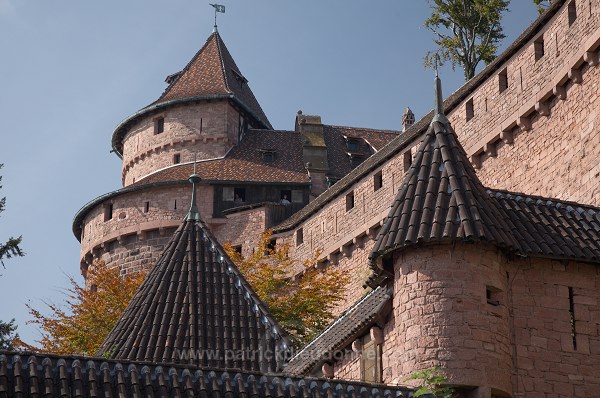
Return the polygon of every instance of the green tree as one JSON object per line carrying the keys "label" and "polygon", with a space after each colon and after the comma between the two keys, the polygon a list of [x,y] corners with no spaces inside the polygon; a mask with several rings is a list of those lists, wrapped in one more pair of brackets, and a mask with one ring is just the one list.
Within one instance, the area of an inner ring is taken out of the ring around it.
{"label": "green tree", "polygon": [[258,245],[250,256],[244,257],[228,243],[224,244],[224,249],[277,321],[301,344],[307,344],[333,320],[335,307],[344,299],[344,292],[349,280],[348,276],[333,267],[317,268],[318,252],[303,262],[292,259],[289,255],[289,245],[284,243],[271,246],[271,230],[261,234]]}
{"label": "green tree", "polygon": [[415,386],[414,397],[432,396],[436,398],[452,398],[455,396],[454,389],[446,385],[448,381],[448,379],[443,370],[437,367],[425,369],[411,374],[405,381],[420,381],[418,386]]}
{"label": "green tree", "polygon": [[18,339],[18,334],[16,333],[17,327],[16,323],[14,318],[9,322],[0,321],[0,350],[12,350],[15,348],[13,344],[16,339]]}
{"label": "green tree", "polygon": [[[0,243],[0,264],[4,265],[3,260],[11,258],[15,256],[22,256],[25,254],[19,246],[22,240],[22,236],[17,237],[19,238],[10,237],[6,243]],[[0,214],[5,210],[6,197],[2,197],[0,200]],[[0,170],[3,166],[3,164],[0,164]],[[0,176],[0,183],[2,180],[2,176]],[[3,187],[0,185],[0,189]]]}
{"label": "green tree", "polygon": [[427,53],[425,60],[425,65],[431,67],[437,62],[450,61],[454,69],[457,64],[462,67],[466,82],[475,75],[477,65],[482,61],[487,64],[495,58],[498,45],[501,40],[505,38],[501,24],[502,15],[508,8],[509,0],[428,0],[433,12],[423,25],[433,32],[435,36],[434,41],[438,48],[437,51]]}

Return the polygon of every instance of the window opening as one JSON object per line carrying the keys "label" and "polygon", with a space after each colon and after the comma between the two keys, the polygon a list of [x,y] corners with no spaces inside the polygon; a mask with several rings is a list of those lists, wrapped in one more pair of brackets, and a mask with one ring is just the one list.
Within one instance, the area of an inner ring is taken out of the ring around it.
{"label": "window opening", "polygon": [[164,117],[160,117],[155,120],[154,125],[155,130],[155,134],[159,134],[164,132],[164,125],[165,127],[164,121]]}
{"label": "window opening", "polygon": [[292,191],[290,190],[280,190],[280,204],[287,205],[291,204],[290,200],[292,195]]}
{"label": "window opening", "polygon": [[382,171],[379,171],[374,175],[373,180],[374,187],[374,191],[376,191],[382,188],[383,184],[383,180]]}
{"label": "window opening", "polygon": [[362,348],[360,360],[361,364],[361,381],[370,382],[374,383],[381,382],[381,347],[372,340],[369,333],[362,338]]}
{"label": "window opening", "polygon": [[113,217],[113,205],[112,203],[110,204],[105,205],[104,210],[104,220],[105,222],[112,219]]}
{"label": "window opening", "polygon": [[499,74],[499,92],[501,93],[505,91],[508,87],[508,79],[507,70],[505,67]]}
{"label": "window opening", "polygon": [[407,172],[411,166],[412,164],[412,155],[410,150],[404,153],[403,161],[403,164],[404,172]]}
{"label": "window opening", "polygon": [[474,108],[473,97],[466,102],[466,121],[470,121],[474,116]]}
{"label": "window opening", "polygon": [[303,229],[301,228],[296,231],[296,246],[302,245],[304,241],[303,238]]}
{"label": "window opening", "polygon": [[346,211],[348,211],[354,208],[355,202],[354,197],[354,193],[352,190],[352,192],[346,195]]}
{"label": "window opening", "polygon": [[577,1],[573,0],[569,3],[568,8],[568,18],[569,26],[571,26],[575,21],[577,17],[576,2]]}
{"label": "window opening", "polygon": [[150,206],[150,202],[148,201],[146,201],[144,205],[144,213],[148,213],[149,211]]}
{"label": "window opening", "polygon": [[534,43],[534,47],[535,59],[536,61],[540,59],[544,56],[545,51],[544,46],[544,40],[543,36],[540,36]]}
{"label": "window opening", "polygon": [[173,159],[173,163],[175,164],[179,164],[181,161],[181,155],[179,153],[175,153],[177,154],[174,154]]}
{"label": "window opening", "polygon": [[573,348],[576,352],[577,348],[577,342],[576,323],[574,309],[574,296],[573,287],[568,287],[569,299],[569,305],[570,323]]}

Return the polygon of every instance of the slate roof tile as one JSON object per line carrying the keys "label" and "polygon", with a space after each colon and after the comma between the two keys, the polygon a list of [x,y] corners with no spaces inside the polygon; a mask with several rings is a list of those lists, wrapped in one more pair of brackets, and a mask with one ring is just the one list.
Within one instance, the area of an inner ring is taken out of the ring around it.
{"label": "slate roof tile", "polygon": [[408,388],[393,386],[306,377],[291,377],[284,374],[265,374],[232,370],[170,364],[108,360],[99,358],[0,352],[0,397],[112,397],[130,398],[141,397],[200,397],[211,398],[234,397],[247,397],[266,398],[270,397],[291,398],[304,398],[319,397],[342,398],[367,397],[396,398],[413,396]]}
{"label": "slate roof tile", "polygon": [[317,337],[300,351],[292,357],[284,369],[286,373],[298,375],[308,374],[314,367],[320,363],[330,354],[336,351],[344,348],[355,339],[365,334],[376,318],[381,313],[383,308],[391,299],[392,292],[384,287],[379,286],[348,309]]}
{"label": "slate roof tile", "polygon": [[281,367],[284,357],[291,346],[283,331],[202,221],[187,218],[177,230],[165,249],[99,350],[98,356],[108,355],[114,359],[193,364],[203,366],[249,370],[275,371]]}

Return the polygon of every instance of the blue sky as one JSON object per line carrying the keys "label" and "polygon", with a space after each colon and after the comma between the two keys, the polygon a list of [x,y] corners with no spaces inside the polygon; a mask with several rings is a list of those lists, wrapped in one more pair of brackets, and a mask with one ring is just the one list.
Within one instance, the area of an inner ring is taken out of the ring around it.
{"label": "blue sky", "polygon": [[[78,209],[97,196],[120,187],[120,160],[109,152],[112,132],[121,120],[155,100],[165,88],[164,77],[183,68],[212,32],[214,10],[205,2],[186,0],[107,0],[100,2],[73,0],[0,0],[0,113],[2,122],[0,163],[4,163],[1,196],[7,196],[7,209],[0,217],[0,242],[12,235],[23,235],[24,258],[8,260],[0,278],[0,320],[16,318],[22,338],[30,343],[39,336],[34,327],[27,324],[26,302],[43,309],[42,300],[60,303],[67,280],[65,274],[79,276],[79,245],[71,231],[71,222]],[[270,0],[227,1],[225,14],[219,14],[219,32],[275,129],[292,129],[296,111],[321,115],[323,123],[399,130],[403,108],[410,105],[418,119],[432,108],[433,97],[432,72],[423,68],[422,57],[433,48],[431,35],[422,25],[429,12],[426,1],[388,0],[366,1],[329,0],[281,1]],[[504,20],[506,38],[501,48],[505,48],[538,16],[530,0],[514,0]],[[441,73],[446,97],[462,85],[462,71],[443,67]]]}

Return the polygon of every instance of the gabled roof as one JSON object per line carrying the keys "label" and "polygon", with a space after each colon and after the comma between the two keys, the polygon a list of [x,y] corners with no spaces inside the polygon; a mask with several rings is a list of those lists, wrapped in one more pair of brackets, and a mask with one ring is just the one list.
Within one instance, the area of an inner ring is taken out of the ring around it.
{"label": "gabled roof", "polygon": [[[310,182],[303,160],[300,133],[289,131],[254,130],[250,129],[244,136],[238,145],[233,147],[224,158],[202,161],[198,162],[198,173],[203,180],[216,181],[257,182],[272,183],[306,183]],[[140,185],[164,181],[186,180],[192,172],[193,164],[182,164],[163,169],[137,181],[134,185]],[[273,151],[275,156],[272,162],[266,162],[263,157],[264,150]]]}
{"label": "gabled roof", "polygon": [[106,360],[101,358],[59,356],[21,353],[0,353],[0,397],[115,397],[124,398],[155,397],[188,397],[219,398],[230,397],[281,398],[303,398],[318,397],[341,398],[366,397],[397,398],[411,396],[408,388],[356,382],[305,377],[300,378],[279,375],[232,371],[166,364]]}
{"label": "gabled roof", "polygon": [[376,322],[378,317],[382,312],[386,304],[390,302],[392,297],[392,291],[385,287],[379,286],[348,309],[327,328],[300,351],[292,357],[284,369],[286,373],[296,375],[303,375],[308,373],[327,358],[331,358],[334,353],[345,348],[357,338],[367,333],[368,329]]}
{"label": "gabled roof", "polygon": [[180,99],[225,94],[231,94],[249,108],[257,119],[266,127],[271,127],[267,118],[249,86],[247,79],[243,76],[217,31],[210,35],[205,44],[195,55],[181,72],[179,72],[155,104]]}
{"label": "gabled roof", "polygon": [[98,355],[107,355],[117,360],[150,361],[164,363],[184,363],[221,368],[231,368],[258,371],[276,371],[280,366],[290,346],[282,330],[201,220],[195,204],[195,187],[191,210],[132,299],[125,311],[100,348]]}

